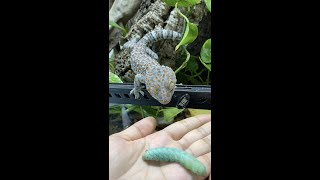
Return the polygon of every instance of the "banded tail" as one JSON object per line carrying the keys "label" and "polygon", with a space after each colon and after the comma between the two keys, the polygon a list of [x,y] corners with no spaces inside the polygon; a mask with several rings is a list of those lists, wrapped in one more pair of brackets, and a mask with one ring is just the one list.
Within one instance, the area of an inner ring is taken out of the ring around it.
{"label": "banded tail", "polygon": [[146,44],[150,42],[151,43],[159,41],[159,40],[170,39],[174,41],[175,40],[181,40],[182,36],[181,34],[175,31],[169,30],[156,30],[148,33],[139,41],[145,41]]}

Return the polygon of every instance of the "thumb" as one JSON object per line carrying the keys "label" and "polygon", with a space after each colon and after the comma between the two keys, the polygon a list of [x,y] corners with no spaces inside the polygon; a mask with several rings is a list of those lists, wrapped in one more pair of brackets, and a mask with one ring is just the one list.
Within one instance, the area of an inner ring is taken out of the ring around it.
{"label": "thumb", "polygon": [[155,130],[156,126],[156,119],[152,117],[147,117],[137,122],[128,128],[120,132],[118,135],[122,137],[127,140],[132,141],[142,138],[143,138],[150,134]]}

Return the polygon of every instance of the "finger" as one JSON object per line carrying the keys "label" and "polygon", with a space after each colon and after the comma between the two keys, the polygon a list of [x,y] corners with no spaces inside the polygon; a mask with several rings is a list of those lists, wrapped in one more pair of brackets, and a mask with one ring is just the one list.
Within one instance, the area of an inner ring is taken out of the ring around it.
{"label": "finger", "polygon": [[145,137],[150,134],[155,130],[156,126],[156,122],[155,118],[151,117],[147,117],[137,122],[128,128],[118,134],[120,136],[125,139],[129,141],[132,141]]}
{"label": "finger", "polygon": [[194,143],[188,148],[187,147],[186,152],[190,153],[191,154],[196,157],[198,157],[208,153],[211,152],[211,134],[199,140]]}
{"label": "finger", "polygon": [[208,177],[211,173],[211,152],[208,153],[197,158],[206,168],[206,174],[207,172],[206,176]]}
{"label": "finger", "polygon": [[183,149],[187,149],[190,145],[199,140],[211,134],[211,122],[208,122],[200,127],[193,130],[189,132],[178,141]]}
{"label": "finger", "polygon": [[171,125],[164,129],[164,133],[165,131],[169,136],[175,140],[179,140],[180,139],[186,134],[194,129],[195,129],[210,121],[211,119],[211,115],[205,114],[207,115],[200,115],[188,118],[177,122]]}

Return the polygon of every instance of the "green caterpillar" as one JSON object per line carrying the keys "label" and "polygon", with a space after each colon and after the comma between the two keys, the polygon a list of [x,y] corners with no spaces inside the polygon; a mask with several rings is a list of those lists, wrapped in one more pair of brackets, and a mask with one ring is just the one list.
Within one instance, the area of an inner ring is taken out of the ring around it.
{"label": "green caterpillar", "polygon": [[144,154],[143,157],[144,160],[150,160],[166,162],[176,162],[183,166],[195,174],[199,176],[206,176],[206,169],[205,167],[201,162],[191,155],[183,151],[179,150],[175,148],[155,148],[147,150]]}

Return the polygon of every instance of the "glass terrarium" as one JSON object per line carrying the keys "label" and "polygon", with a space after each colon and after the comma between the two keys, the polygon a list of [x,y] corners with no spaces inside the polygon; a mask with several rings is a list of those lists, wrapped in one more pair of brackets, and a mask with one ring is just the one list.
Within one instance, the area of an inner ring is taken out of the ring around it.
{"label": "glass terrarium", "polygon": [[[113,1],[110,1],[109,14],[109,97],[110,103],[109,105],[109,134],[117,133],[143,118],[151,115],[157,119],[158,129],[161,129],[174,122],[199,114],[211,114],[211,81],[211,8],[207,1],[187,1],[183,3],[172,3],[176,1],[167,1],[157,0],[153,1],[145,0],[141,0],[117,9]],[[167,81],[170,77],[167,75],[169,72],[161,70],[166,67],[173,71],[175,81]],[[140,89],[136,89],[139,95],[138,99],[133,91],[131,90],[135,88],[134,84],[142,85]],[[168,99],[169,97],[170,102],[161,103],[161,99]],[[164,88],[171,88],[172,96],[168,91]],[[154,85],[154,84],[162,82],[162,85]],[[159,95],[155,95],[157,91]]]}

